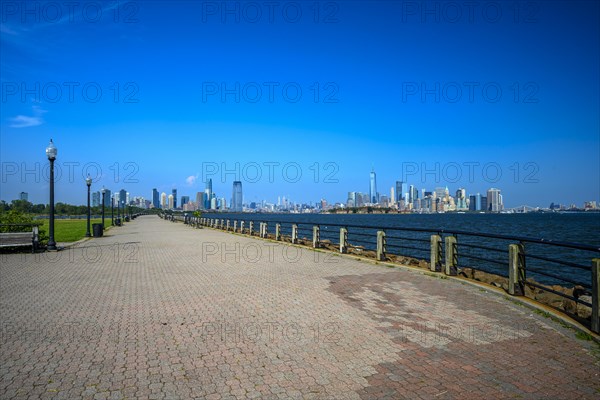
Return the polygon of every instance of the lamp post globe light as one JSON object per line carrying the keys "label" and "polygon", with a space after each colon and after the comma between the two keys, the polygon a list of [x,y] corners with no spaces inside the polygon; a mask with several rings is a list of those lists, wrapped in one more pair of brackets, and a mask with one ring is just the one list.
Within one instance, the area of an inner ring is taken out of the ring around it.
{"label": "lamp post globe light", "polygon": [[101,191],[102,195],[102,230],[104,230],[105,212],[105,197],[106,189],[103,187]]}
{"label": "lamp post globe light", "polygon": [[54,162],[57,156],[57,149],[53,143],[52,138],[46,150],[46,155],[50,163],[50,197],[49,201],[50,205],[49,228],[49,238],[47,248],[49,250],[57,250],[56,243],[54,237]]}
{"label": "lamp post globe light", "polygon": [[87,186],[87,217],[86,232],[85,236],[87,237],[91,237],[90,228],[91,211],[90,206],[90,192],[92,181],[91,177],[88,175],[85,181]]}

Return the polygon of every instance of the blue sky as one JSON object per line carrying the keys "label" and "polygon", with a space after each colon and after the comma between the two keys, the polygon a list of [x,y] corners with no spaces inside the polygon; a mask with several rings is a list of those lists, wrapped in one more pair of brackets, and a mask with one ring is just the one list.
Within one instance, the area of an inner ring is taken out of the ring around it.
{"label": "blue sky", "polygon": [[52,137],[57,145],[63,174],[57,184],[57,201],[84,204],[86,170],[95,178],[94,188],[122,189],[150,199],[152,188],[193,196],[204,188],[203,180],[211,176],[217,195],[230,199],[233,179],[242,179],[245,201],[276,200],[279,195],[298,201],[345,201],[348,191],[367,191],[371,167],[377,172],[379,192],[386,195],[397,179],[430,190],[438,186],[465,187],[470,195],[494,187],[501,188],[507,206],[600,201],[599,74],[600,7],[598,2],[473,2],[473,9],[460,2],[227,2],[225,12],[222,2],[160,1],[106,2],[3,2],[1,7],[0,66],[2,93],[0,116],[2,173],[1,199],[10,201],[26,190],[34,203],[47,202],[45,146]]}

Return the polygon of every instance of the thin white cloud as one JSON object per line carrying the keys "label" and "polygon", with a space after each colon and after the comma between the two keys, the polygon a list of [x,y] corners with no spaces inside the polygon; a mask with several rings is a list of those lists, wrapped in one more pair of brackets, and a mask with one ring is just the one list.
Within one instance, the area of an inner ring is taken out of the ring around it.
{"label": "thin white cloud", "polygon": [[199,174],[195,174],[197,175],[192,175],[186,178],[186,182],[188,186],[193,186],[197,180],[199,176]]}
{"label": "thin white cloud", "polygon": [[19,115],[10,119],[11,122],[9,126],[13,128],[24,128],[42,125],[45,122],[42,116],[47,111],[42,109],[38,106],[32,106],[33,116]]}
{"label": "thin white cloud", "polygon": [[44,120],[40,117],[34,117],[22,115],[18,115],[12,119],[11,117],[11,122],[10,127],[15,128],[23,128],[37,126],[43,124]]}
{"label": "thin white cloud", "polygon": [[7,24],[1,23],[0,24],[0,33],[12,35],[18,35],[18,33],[14,30],[10,28]]}

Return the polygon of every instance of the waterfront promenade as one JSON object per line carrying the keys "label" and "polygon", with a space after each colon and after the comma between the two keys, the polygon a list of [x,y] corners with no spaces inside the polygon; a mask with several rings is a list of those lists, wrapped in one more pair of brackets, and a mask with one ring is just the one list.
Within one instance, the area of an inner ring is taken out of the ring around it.
{"label": "waterfront promenade", "polygon": [[90,240],[58,253],[0,255],[0,398],[115,398],[287,398],[405,398],[409,399],[550,398],[594,399],[600,396],[600,357],[597,344],[576,338],[574,331],[505,298],[454,279],[442,279],[412,270],[388,267],[343,256],[207,229],[198,229],[146,215],[111,231],[104,237]]}

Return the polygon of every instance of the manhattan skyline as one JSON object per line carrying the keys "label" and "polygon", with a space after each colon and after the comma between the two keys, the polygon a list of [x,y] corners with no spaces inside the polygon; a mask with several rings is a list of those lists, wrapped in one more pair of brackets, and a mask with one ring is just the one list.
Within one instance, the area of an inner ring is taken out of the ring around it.
{"label": "manhattan skyline", "polygon": [[[466,188],[469,193],[484,193],[491,187],[501,188],[508,208],[525,204],[547,207],[549,203],[578,204],[600,200],[599,75],[599,6],[597,2],[539,2],[534,10],[526,2],[498,3],[502,8],[498,18],[483,13],[485,3],[477,3],[474,13],[461,8],[461,18],[454,20],[438,2],[427,3],[434,14],[422,13],[420,2],[320,2],[316,10],[304,2],[298,19],[281,11],[292,3],[281,3],[270,19],[268,9],[261,10],[262,19],[252,20],[239,2],[239,15],[221,12],[219,2],[172,2],[168,8],[161,2],[102,3],[102,13],[96,20],[76,6],[71,16],[67,3],[56,2],[61,18],[44,13],[44,2],[33,2],[29,10],[2,7],[0,40],[2,100],[0,111],[1,200],[9,201],[26,191],[33,203],[47,203],[45,146],[52,137],[59,150],[57,162],[64,172],[56,187],[57,201],[78,205],[85,201],[85,175],[91,173],[95,190],[105,186],[115,193],[125,187],[132,195],[151,199],[152,188],[170,195],[173,188],[193,199],[211,177],[215,191],[230,201],[233,181],[242,181],[246,202],[286,196],[298,202],[345,202],[348,191],[369,192],[364,171],[377,170],[378,191],[386,194],[398,179],[433,191],[435,187]],[[253,165],[259,164],[262,177],[254,182]]]}

